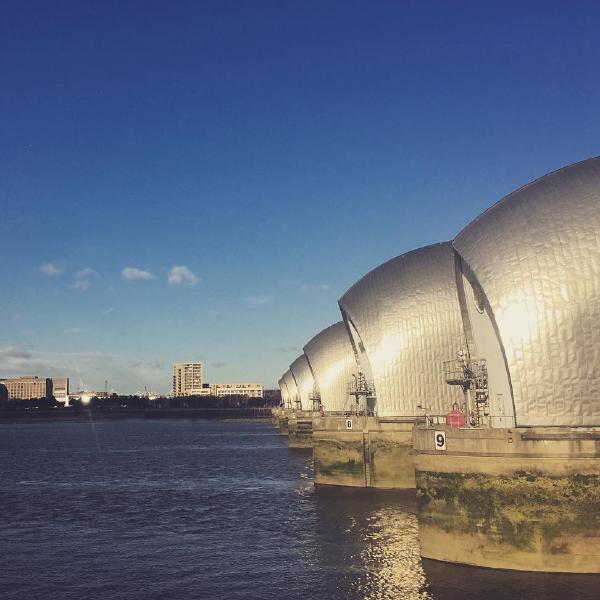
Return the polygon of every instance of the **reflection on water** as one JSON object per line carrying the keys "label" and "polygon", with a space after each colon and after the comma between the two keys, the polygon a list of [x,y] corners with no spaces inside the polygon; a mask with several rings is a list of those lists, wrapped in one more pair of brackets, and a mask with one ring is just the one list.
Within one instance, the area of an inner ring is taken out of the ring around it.
{"label": "reflection on water", "polygon": [[337,584],[336,596],[342,598],[390,598],[427,599],[431,598],[426,589],[426,579],[419,555],[417,536],[417,522],[414,513],[414,494],[359,489],[337,488],[316,488],[315,494],[322,563],[330,567]]}
{"label": "reflection on water", "polygon": [[393,597],[414,598],[430,598],[424,590],[427,581],[420,562],[417,541],[417,524],[415,516],[401,512],[396,509],[389,508],[376,511],[368,521],[372,532],[366,538],[367,545],[361,556],[364,564],[373,566],[368,570],[363,589],[358,590],[365,596],[373,598],[389,598]]}
{"label": "reflection on water", "polygon": [[316,488],[315,495],[323,564],[329,564],[336,580],[336,598],[362,598],[422,600],[517,600],[523,598],[553,600],[598,600],[600,596],[600,575],[586,575],[532,573],[487,569],[449,564],[423,559],[419,557],[418,531],[414,494],[373,490],[334,488]]}
{"label": "reflection on water", "polygon": [[260,422],[124,421],[96,424],[94,430],[86,423],[52,423],[0,425],[0,535],[3,571],[0,580],[0,598],[11,600],[105,598],[125,600],[286,599],[518,600],[524,598],[599,600],[600,576],[526,574],[447,565],[420,560],[414,494],[345,488],[315,488],[312,482],[312,459],[310,451],[289,450],[285,438],[277,435],[269,424]]}

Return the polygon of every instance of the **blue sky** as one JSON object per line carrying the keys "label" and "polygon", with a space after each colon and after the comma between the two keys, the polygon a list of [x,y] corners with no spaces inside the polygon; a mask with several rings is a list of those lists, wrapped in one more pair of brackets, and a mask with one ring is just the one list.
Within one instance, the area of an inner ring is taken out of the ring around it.
{"label": "blue sky", "polygon": [[600,153],[600,35],[600,5],[592,2],[216,2],[3,3],[0,11],[0,243],[2,247],[0,310],[0,375],[70,375],[74,387],[111,387],[123,392],[169,389],[173,361],[203,359],[209,381],[254,380],[272,387],[309,338],[339,318],[336,301],[351,284],[381,262],[416,247],[452,238],[466,223],[506,193],[551,170]]}

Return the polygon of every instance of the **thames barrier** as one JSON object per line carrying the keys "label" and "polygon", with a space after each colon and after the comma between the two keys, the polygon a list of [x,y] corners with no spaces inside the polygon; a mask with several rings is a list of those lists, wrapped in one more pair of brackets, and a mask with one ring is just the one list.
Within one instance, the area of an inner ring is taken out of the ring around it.
{"label": "thames barrier", "polygon": [[509,194],[472,221],[452,240],[407,252],[371,270],[339,299],[341,320],[314,336],[279,381],[283,405],[273,411],[273,420],[293,447],[313,447],[315,484],[415,490],[421,556],[437,560],[493,568],[529,571],[600,573],[600,288],[600,158],[594,158],[557,170]]}

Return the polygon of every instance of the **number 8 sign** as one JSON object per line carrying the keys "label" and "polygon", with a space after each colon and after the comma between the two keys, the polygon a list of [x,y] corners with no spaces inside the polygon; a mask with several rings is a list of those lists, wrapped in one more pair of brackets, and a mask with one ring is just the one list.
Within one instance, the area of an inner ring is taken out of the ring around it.
{"label": "number 8 sign", "polygon": [[434,441],[435,449],[437,450],[441,450],[445,451],[446,449],[446,441],[445,432],[441,431],[435,431],[434,436]]}

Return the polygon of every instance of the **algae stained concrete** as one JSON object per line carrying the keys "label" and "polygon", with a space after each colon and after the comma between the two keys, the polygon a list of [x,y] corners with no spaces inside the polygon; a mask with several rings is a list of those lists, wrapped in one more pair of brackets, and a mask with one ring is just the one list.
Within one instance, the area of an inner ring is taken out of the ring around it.
{"label": "algae stained concrete", "polygon": [[363,439],[363,431],[367,419],[363,417],[352,417],[352,429],[347,428],[347,417],[314,417],[313,422],[313,449],[315,485],[337,485],[355,487],[365,487],[365,457]]}
{"label": "algae stained concrete", "polygon": [[288,435],[288,424],[290,409],[281,409],[274,415],[276,422],[276,426],[278,430],[281,435]]}
{"label": "algae stained concrete", "polygon": [[284,411],[284,409],[280,407],[276,407],[271,409],[271,419],[272,423],[275,427],[279,428],[279,420]]}
{"label": "algae stained concrete", "polygon": [[[600,573],[600,430],[551,429],[530,429],[526,428],[458,430],[439,425],[435,430],[415,428],[414,436],[420,545],[422,556],[438,560],[496,568],[553,572]],[[442,431],[446,437],[446,450],[435,450],[434,431]]]}
{"label": "algae stained concrete", "polygon": [[289,446],[292,448],[310,448],[313,446],[312,431],[312,427],[313,413],[309,411],[292,411],[288,417],[288,426]]}
{"label": "algae stained concrete", "polygon": [[386,489],[415,489],[414,452],[412,448],[412,424],[380,423],[377,428],[369,431],[366,441],[370,460],[370,487]]}
{"label": "algae stained concrete", "polygon": [[315,484],[361,487],[373,487],[385,489],[410,489],[415,487],[413,457],[411,442],[412,423],[380,422],[376,417],[335,416],[313,418],[313,440],[315,475]]}

